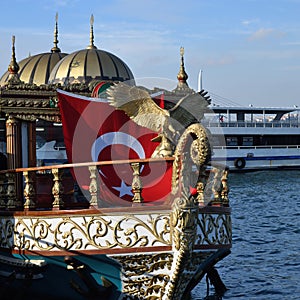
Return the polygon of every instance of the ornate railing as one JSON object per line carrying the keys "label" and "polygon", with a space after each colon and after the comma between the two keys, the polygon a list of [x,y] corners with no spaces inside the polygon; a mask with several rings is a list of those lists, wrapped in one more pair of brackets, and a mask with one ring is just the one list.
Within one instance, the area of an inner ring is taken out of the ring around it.
{"label": "ornate railing", "polygon": [[[141,175],[141,170],[142,166],[150,163],[173,163],[174,158],[157,158],[153,159],[140,159],[98,162],[81,163],[27,168],[22,168],[0,171],[0,210],[5,211],[54,210],[92,208],[99,206],[99,186],[100,184],[99,167],[111,165],[130,165],[132,172],[132,191],[133,195],[132,200],[133,203],[143,203],[144,200],[142,196],[143,182]],[[200,206],[209,205],[217,205],[228,206],[228,187],[227,183],[228,169],[223,166],[214,165],[207,168],[199,173],[197,170],[192,171],[196,184],[194,186],[197,192],[195,196]],[[87,188],[87,194],[80,196],[80,189],[74,175],[77,169],[83,169],[88,174],[89,184]]]}

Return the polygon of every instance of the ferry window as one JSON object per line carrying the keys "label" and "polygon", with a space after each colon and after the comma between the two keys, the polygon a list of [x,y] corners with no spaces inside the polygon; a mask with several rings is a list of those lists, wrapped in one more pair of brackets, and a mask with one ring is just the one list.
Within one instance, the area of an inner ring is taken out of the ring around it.
{"label": "ferry window", "polygon": [[60,123],[55,123],[49,122],[42,120],[36,120],[36,152],[37,164],[38,166],[51,164],[56,163],[62,164],[62,163],[66,162],[66,154],[64,142],[63,137],[62,127]]}
{"label": "ferry window", "polygon": [[238,142],[237,137],[227,137],[226,140],[226,145],[229,146],[237,146],[238,144]]}
{"label": "ferry window", "polygon": [[253,146],[253,137],[243,137],[242,145],[245,146]]}

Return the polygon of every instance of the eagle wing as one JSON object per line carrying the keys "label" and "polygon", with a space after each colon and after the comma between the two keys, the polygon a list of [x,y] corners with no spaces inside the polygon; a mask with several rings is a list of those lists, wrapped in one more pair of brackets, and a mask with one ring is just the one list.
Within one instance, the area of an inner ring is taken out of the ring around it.
{"label": "eagle wing", "polygon": [[202,90],[202,91],[187,95],[179,100],[174,107],[172,107],[169,111],[173,127],[179,130],[183,128],[187,128],[190,125],[196,122],[200,122],[204,115],[204,113],[210,103],[210,96],[204,96],[208,93]]}
{"label": "eagle wing", "polygon": [[162,130],[167,118],[169,118],[169,112],[159,107],[151,98],[149,94],[146,90],[139,88],[135,86],[130,86],[124,83],[120,82],[112,86],[107,90],[108,98],[109,103],[117,109],[122,110],[136,123],[141,126],[146,127],[156,132],[160,132]]}

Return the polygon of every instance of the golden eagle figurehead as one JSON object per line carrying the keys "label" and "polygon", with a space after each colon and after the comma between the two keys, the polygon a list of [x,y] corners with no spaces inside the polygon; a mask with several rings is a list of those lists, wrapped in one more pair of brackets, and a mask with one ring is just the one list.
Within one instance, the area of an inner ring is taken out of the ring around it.
{"label": "golden eagle figurehead", "polygon": [[[112,85],[107,91],[109,104],[117,109],[122,110],[136,123],[158,133],[160,137],[155,141],[161,141],[162,146],[168,148],[167,152],[159,152],[151,156],[169,156],[174,149],[183,130],[193,123],[200,122],[203,117],[205,109],[210,102],[209,96],[206,96],[207,92],[203,91],[191,93],[185,96],[169,109],[164,109],[158,106],[146,90],[135,86],[131,86],[122,82]],[[169,141],[172,145],[167,145]]]}

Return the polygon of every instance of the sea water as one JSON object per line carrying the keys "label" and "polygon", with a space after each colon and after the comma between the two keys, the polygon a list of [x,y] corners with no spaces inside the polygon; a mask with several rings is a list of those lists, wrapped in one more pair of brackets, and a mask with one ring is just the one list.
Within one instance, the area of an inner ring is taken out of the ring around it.
{"label": "sea water", "polygon": [[265,300],[270,299],[300,299],[300,171],[261,171],[249,173],[230,174],[229,178],[230,192],[230,201],[232,209],[233,244],[232,253],[217,264],[217,270],[228,290],[222,298],[213,297],[214,292],[213,287],[203,278],[199,284],[192,293],[192,300],[215,299],[261,299]]}

